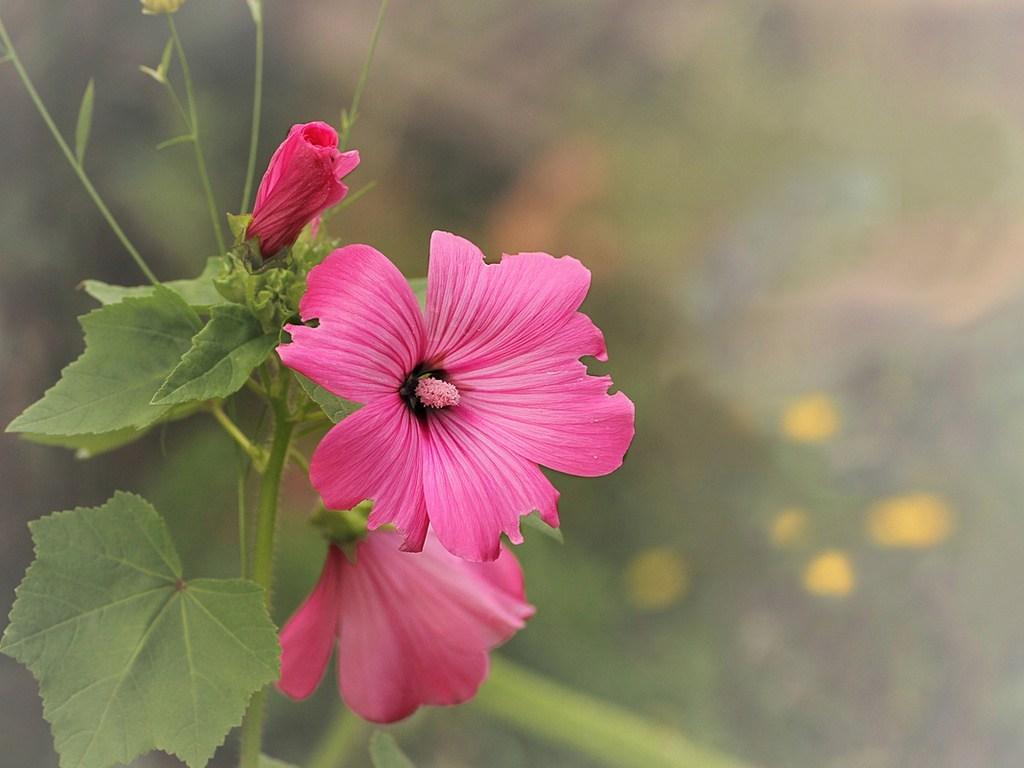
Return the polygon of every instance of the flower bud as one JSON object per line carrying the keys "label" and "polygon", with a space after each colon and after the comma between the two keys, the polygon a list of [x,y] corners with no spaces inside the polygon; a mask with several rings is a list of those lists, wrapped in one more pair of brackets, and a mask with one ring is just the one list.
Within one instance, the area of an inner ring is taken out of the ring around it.
{"label": "flower bud", "polygon": [[142,13],[150,15],[176,13],[186,0],[140,0],[142,7]]}
{"label": "flower bud", "polygon": [[343,199],[349,189],[340,181],[360,163],[358,151],[340,152],[337,147],[338,135],[332,127],[320,121],[293,126],[285,140],[274,153],[258,189],[251,219],[245,234],[247,239],[258,238],[262,255],[265,260],[294,243],[304,227],[315,219],[325,210]]}

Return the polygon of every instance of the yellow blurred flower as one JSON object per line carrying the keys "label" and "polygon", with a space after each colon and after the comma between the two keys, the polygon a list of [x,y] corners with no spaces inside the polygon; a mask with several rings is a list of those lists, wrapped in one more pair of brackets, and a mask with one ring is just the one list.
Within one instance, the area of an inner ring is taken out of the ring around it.
{"label": "yellow blurred flower", "polygon": [[142,13],[151,15],[176,13],[184,3],[185,0],[140,0],[142,7]]}
{"label": "yellow blurred flower", "polygon": [[680,556],[667,548],[655,547],[644,550],[634,557],[627,567],[625,577],[628,598],[631,604],[640,609],[650,611],[662,610],[677,602],[688,592],[690,584],[689,568]]}
{"label": "yellow blurred flower", "polygon": [[853,591],[855,584],[855,576],[853,567],[847,555],[839,550],[825,550],[809,562],[804,571],[803,582],[805,589],[813,594],[834,597],[846,596]]}
{"label": "yellow blurred flower", "polygon": [[776,546],[783,547],[794,545],[803,539],[806,533],[807,525],[807,515],[802,509],[791,507],[783,510],[774,518],[770,531],[771,540]]}
{"label": "yellow blurred flower", "polygon": [[819,442],[829,439],[837,433],[841,424],[839,412],[832,399],[822,393],[807,394],[793,402],[784,411],[781,425],[783,433],[792,440],[800,442]]}
{"label": "yellow blurred flower", "polygon": [[884,547],[925,548],[934,546],[947,538],[952,530],[952,516],[948,507],[942,499],[932,494],[918,493],[884,499],[871,507],[868,514],[868,533],[874,542]]}

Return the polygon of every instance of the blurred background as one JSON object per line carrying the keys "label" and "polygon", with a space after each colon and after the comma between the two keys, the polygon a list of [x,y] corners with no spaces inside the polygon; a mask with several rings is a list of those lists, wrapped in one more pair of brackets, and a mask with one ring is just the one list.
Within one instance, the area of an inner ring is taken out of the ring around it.
{"label": "blurred background", "polygon": [[[537,615],[503,652],[526,667],[757,765],[838,768],[1009,766],[1024,762],[1024,517],[1024,84],[1024,1],[880,0],[856,4],[765,0],[496,0],[417,2],[393,0],[352,142],[364,159],[351,184],[378,186],[329,225],[339,238],[376,245],[412,276],[423,275],[432,228],[468,235],[490,254],[528,249],[577,255],[594,271],[586,309],[606,332],[615,382],[637,402],[637,437],[623,469],[608,478],[558,478],[565,545],[533,533],[519,550]],[[156,66],[167,34],[163,19],[141,16],[136,4],[6,0],[3,17],[44,98],[68,136],[88,78],[96,79],[96,113],[87,165],[94,181],[162,278],[196,275],[213,246],[189,147],[153,148],[182,130],[165,94],[137,65]],[[93,305],[76,286],[88,276],[122,284],[142,281],[57,151],[10,66],[0,68],[0,422],[7,423],[45,390],[83,347],[75,318]],[[142,492],[167,516],[188,572],[217,577],[236,572],[234,450],[210,419],[197,418],[155,431],[143,443],[83,463],[67,452],[0,436],[0,616],[32,556],[26,521],[55,510],[102,503],[116,488]],[[267,79],[259,169],[293,122],[337,119],[350,100],[378,6],[374,0],[267,1]],[[243,1],[190,0],[176,17],[197,81],[204,141],[220,209],[238,208],[248,142],[253,28]],[[579,767],[599,762],[512,728],[472,706],[421,713],[395,732],[418,766]],[[56,766],[34,679],[26,670],[7,657],[0,659],[0,764]],[[312,502],[306,480],[298,472],[288,475],[276,618],[285,618],[316,578],[323,548],[303,519]],[[300,763],[333,715],[337,695],[328,683],[300,706],[274,696],[268,752]],[[360,746],[348,764],[367,764]],[[138,765],[176,765],[156,756]]]}

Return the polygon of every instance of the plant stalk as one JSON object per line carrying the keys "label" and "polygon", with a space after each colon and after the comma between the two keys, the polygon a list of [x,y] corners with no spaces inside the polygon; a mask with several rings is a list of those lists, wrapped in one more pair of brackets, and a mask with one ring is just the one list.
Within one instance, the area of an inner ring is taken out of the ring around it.
{"label": "plant stalk", "polygon": [[84,168],[78,161],[75,155],[67,144],[34,86],[15,49],[1,18],[0,21],[0,39],[3,43],[6,57],[14,66],[25,88],[48,129],[95,205],[122,245],[149,281],[158,286],[160,282],[139,252],[124,232],[86,174]]}
{"label": "plant stalk", "polygon": [[199,132],[198,113],[190,70],[172,14],[166,14],[170,32],[184,79],[189,116],[189,126],[201,183],[203,188],[219,254],[225,253],[225,244],[219,215],[207,169]]}
{"label": "plant stalk", "polygon": [[[275,422],[271,448],[261,483],[257,522],[256,542],[251,569],[251,578],[264,589],[265,603],[269,612],[271,605],[275,530],[281,479],[288,455],[294,424],[289,416],[285,399],[281,397],[272,401]],[[242,727],[241,736],[240,768],[258,768],[268,688],[264,688],[253,696]]]}
{"label": "plant stalk", "polygon": [[570,747],[602,764],[616,768],[751,768],[748,763],[710,748],[696,745],[676,730],[650,722],[634,714],[558,684],[496,655],[492,655],[490,674],[474,701],[474,706],[492,716],[533,735]]}
{"label": "plant stalk", "polygon": [[262,7],[262,0],[256,0],[256,10],[253,14],[256,29],[253,104],[250,139],[250,145],[242,201],[239,211],[243,213],[249,210],[255,174],[255,169],[258,150],[262,103],[262,97],[264,49],[264,31]]}

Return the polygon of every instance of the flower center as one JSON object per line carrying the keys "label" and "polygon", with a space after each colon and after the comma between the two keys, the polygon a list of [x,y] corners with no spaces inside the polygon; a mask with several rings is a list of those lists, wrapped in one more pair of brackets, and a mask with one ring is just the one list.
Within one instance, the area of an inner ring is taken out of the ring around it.
{"label": "flower center", "polygon": [[420,378],[416,386],[414,394],[424,406],[437,409],[458,405],[460,401],[460,395],[457,388],[450,382],[431,377]]}
{"label": "flower center", "polygon": [[443,370],[430,368],[427,364],[420,364],[409,374],[399,390],[399,394],[416,416],[422,419],[432,409],[442,409],[460,404],[461,396],[456,386],[447,379]]}

